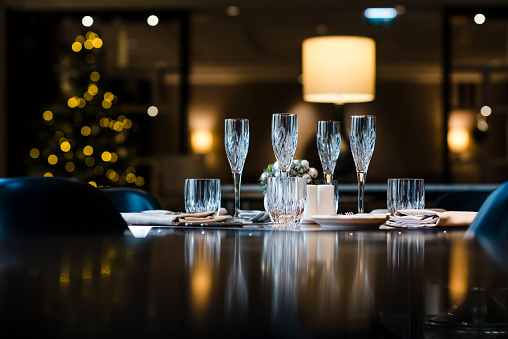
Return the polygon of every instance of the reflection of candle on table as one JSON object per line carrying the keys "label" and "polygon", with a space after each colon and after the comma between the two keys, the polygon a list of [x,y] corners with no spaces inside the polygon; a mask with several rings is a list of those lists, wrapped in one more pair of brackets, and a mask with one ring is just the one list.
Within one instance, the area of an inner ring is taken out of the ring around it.
{"label": "reflection of candle on table", "polygon": [[335,209],[334,190],[334,185],[317,185],[317,196],[318,210],[320,215],[335,215],[336,213]]}

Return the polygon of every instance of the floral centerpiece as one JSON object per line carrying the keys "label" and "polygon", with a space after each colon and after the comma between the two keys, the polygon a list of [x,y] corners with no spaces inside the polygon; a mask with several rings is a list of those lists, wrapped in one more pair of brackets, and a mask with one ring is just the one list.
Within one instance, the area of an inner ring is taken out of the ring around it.
{"label": "floral centerpiece", "polygon": [[[291,164],[288,174],[289,177],[301,177],[306,178],[308,184],[313,184],[315,179],[318,177],[318,172],[315,168],[311,167],[308,161],[304,159],[300,160],[298,159],[294,159]],[[280,172],[277,160],[274,164],[269,164],[260,176],[259,180],[263,194],[266,194],[268,178],[271,177],[276,177],[280,176]]]}

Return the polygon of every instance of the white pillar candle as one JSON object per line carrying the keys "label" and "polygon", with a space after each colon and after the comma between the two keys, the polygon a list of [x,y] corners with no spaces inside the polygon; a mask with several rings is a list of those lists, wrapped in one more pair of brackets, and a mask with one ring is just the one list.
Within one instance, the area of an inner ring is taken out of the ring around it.
{"label": "white pillar candle", "polygon": [[318,210],[320,215],[336,215],[335,207],[334,190],[334,185],[317,185],[317,196]]}
{"label": "white pillar candle", "polygon": [[318,215],[319,213],[318,209],[317,194],[317,186],[315,185],[307,185],[307,200],[304,213],[304,219],[309,219],[311,215]]}

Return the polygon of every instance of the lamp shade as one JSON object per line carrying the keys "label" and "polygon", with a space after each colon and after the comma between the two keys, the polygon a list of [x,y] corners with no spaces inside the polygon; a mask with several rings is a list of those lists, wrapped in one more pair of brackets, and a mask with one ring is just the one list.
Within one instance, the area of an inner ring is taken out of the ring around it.
{"label": "lamp shade", "polygon": [[348,103],[373,101],[375,96],[375,42],[371,38],[351,36],[323,36],[304,40],[302,47],[303,95],[305,101],[341,104]]}

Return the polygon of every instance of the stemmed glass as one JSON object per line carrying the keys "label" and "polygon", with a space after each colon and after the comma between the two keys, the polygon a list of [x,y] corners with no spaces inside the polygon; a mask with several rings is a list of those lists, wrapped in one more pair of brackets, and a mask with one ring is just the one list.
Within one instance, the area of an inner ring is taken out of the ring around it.
{"label": "stemmed glass", "polygon": [[376,129],[376,120],[375,116],[367,115],[365,116],[351,116],[350,137],[350,144],[356,168],[358,183],[358,213],[364,213],[364,186],[368,169],[375,145]]}
{"label": "stemmed glass", "polygon": [[239,215],[240,205],[240,190],[242,173],[249,146],[249,119],[225,119],[225,148],[227,156],[233,176],[235,189],[235,204],[234,221],[242,221]]}
{"label": "stemmed glass", "polygon": [[325,182],[327,184],[332,184],[333,175],[339,155],[341,143],[340,122],[336,121],[318,121],[316,138],[318,151],[323,170]]}
{"label": "stemmed glass", "polygon": [[291,113],[277,113],[272,115],[272,144],[275,156],[277,160],[281,176],[282,177],[287,177],[296,149],[298,137],[298,131],[297,114]]}

